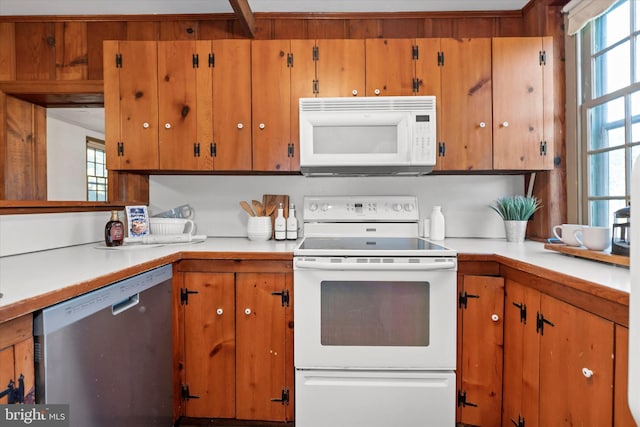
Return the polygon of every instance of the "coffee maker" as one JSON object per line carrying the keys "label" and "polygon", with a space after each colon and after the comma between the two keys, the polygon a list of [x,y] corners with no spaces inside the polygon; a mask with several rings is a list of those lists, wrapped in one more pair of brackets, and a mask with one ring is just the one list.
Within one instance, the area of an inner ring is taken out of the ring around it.
{"label": "coffee maker", "polygon": [[614,213],[614,217],[612,235],[611,253],[625,256],[629,256],[630,252],[630,207],[628,206],[618,210]]}

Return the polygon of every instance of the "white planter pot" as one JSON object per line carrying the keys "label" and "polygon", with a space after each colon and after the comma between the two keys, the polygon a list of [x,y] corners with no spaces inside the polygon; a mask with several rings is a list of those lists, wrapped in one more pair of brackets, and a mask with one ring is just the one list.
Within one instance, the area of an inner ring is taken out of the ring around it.
{"label": "white planter pot", "polygon": [[524,242],[527,224],[528,221],[516,220],[512,220],[510,221],[504,221],[506,240],[509,242],[521,243]]}

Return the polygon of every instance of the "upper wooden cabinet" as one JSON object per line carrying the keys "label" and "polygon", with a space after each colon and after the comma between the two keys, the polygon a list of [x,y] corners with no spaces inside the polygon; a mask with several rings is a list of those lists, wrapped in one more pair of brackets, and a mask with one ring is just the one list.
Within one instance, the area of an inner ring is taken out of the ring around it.
{"label": "upper wooden cabinet", "polygon": [[439,132],[436,170],[455,170],[459,171],[492,170],[492,90],[491,67],[491,38],[475,38],[473,39],[440,39],[441,46],[438,60],[441,68],[441,96],[439,100],[440,107],[437,118]]}
{"label": "upper wooden cabinet", "polygon": [[299,170],[299,99],[304,97],[436,95],[438,147],[436,171],[540,170],[553,168],[553,94],[551,37],[516,37],[509,38],[426,39],[236,40],[148,42],[105,42],[105,91],[107,158],[111,170],[257,171],[286,172]]}
{"label": "upper wooden cabinet", "polygon": [[113,42],[105,42],[105,109],[107,161],[111,170],[157,170],[170,171],[251,170],[251,155],[250,42],[237,40],[213,41]]}
{"label": "upper wooden cabinet", "polygon": [[415,39],[366,39],[366,96],[410,96],[414,94],[415,61]]}
{"label": "upper wooden cabinet", "polygon": [[252,75],[251,81],[252,95],[252,123],[253,141],[252,150],[253,170],[260,171],[289,171],[299,169],[299,162],[295,148],[290,138],[291,126],[291,68],[293,64],[293,56],[291,52],[291,42],[287,40],[253,40],[252,45],[251,65]]}
{"label": "upper wooden cabinet", "polygon": [[226,39],[228,40],[197,41],[197,51],[199,62],[197,70],[197,135],[198,169],[221,171],[250,171],[252,166],[251,137],[251,45],[249,40]]}
{"label": "upper wooden cabinet", "polygon": [[159,168],[158,129],[158,92],[157,75],[158,54],[156,42],[104,41],[104,70],[105,138],[108,168],[114,170],[154,170]]}
{"label": "upper wooden cabinet", "polygon": [[492,39],[492,70],[493,92],[493,168],[497,170],[525,170],[552,169],[554,148],[553,133],[554,112],[553,107],[553,46],[551,37],[512,37]]}

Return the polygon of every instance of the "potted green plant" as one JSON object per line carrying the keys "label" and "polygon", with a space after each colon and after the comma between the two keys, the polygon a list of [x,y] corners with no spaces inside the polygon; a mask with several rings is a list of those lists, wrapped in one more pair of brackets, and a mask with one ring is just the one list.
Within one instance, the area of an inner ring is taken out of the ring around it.
{"label": "potted green plant", "polygon": [[508,242],[523,242],[525,235],[527,223],[530,218],[541,206],[541,202],[536,197],[530,196],[515,195],[513,196],[506,196],[496,200],[495,205],[490,205],[491,208],[500,215],[504,222],[506,237]]}

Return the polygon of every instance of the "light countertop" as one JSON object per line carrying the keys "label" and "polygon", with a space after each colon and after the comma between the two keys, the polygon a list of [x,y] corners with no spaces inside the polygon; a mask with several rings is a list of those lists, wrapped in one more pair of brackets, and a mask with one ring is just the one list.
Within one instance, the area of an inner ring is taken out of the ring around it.
{"label": "light countertop", "polygon": [[[5,257],[0,257],[0,292],[3,296],[0,300],[0,322],[23,315],[149,269],[183,259],[196,258],[250,258],[291,259],[293,251],[299,242],[293,241],[279,242],[275,241],[257,242],[242,238],[209,238],[205,242],[184,244],[136,246],[113,249],[104,247],[103,242]],[[498,260],[528,264],[534,267],[537,274],[548,272],[556,279],[559,274],[627,293],[630,288],[630,269],[577,258],[544,249],[544,244],[530,241],[520,244],[508,243],[503,239],[446,239],[443,244],[465,255],[498,255]]]}

